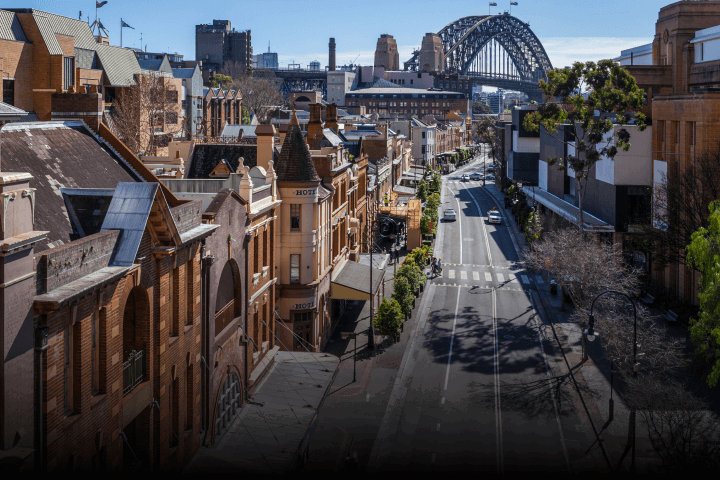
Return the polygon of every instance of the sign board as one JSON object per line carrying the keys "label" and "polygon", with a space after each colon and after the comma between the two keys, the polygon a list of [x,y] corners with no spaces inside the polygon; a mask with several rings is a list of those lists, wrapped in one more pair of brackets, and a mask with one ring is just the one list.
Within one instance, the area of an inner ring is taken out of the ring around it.
{"label": "sign board", "polygon": [[302,190],[296,190],[295,192],[295,196],[313,196],[317,195],[317,189],[304,189]]}

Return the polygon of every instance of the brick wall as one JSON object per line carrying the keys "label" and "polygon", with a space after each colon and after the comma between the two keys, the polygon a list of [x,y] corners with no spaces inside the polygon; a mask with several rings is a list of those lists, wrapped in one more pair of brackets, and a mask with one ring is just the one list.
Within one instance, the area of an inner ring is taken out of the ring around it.
{"label": "brick wall", "polygon": [[102,116],[103,106],[102,95],[98,93],[53,93],[51,96],[51,110],[53,119],[65,118],[76,120],[83,120],[93,131],[98,131]]}
{"label": "brick wall", "polygon": [[15,78],[15,95],[14,106],[30,112],[34,109],[33,100],[33,81],[32,76],[33,54],[33,45],[28,43],[4,40],[0,40],[0,57],[2,57],[0,70],[2,74],[3,78]]}

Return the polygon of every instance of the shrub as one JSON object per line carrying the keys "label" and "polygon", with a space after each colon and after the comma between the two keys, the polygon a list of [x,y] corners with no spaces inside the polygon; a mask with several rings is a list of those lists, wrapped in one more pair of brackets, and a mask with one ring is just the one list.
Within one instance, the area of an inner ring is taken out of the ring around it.
{"label": "shrub", "polygon": [[374,320],[374,324],[375,330],[378,334],[387,336],[396,337],[399,335],[403,322],[403,314],[402,309],[398,301],[394,299],[389,302],[385,297],[378,309],[378,313]]}
{"label": "shrub", "polygon": [[397,301],[401,308],[403,315],[407,317],[411,315],[414,296],[410,283],[407,278],[402,276],[395,279],[394,287],[394,291],[392,295],[392,298]]}

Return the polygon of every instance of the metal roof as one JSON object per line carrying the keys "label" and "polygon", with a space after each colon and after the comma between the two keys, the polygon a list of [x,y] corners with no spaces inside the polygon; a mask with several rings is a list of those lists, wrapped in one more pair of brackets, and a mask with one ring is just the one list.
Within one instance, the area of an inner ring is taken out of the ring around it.
{"label": "metal roof", "polygon": [[[332,283],[367,294],[373,293],[377,292],[384,277],[384,270],[379,269],[363,265],[353,261],[347,261],[335,278]],[[372,269],[372,288],[370,285],[370,272]],[[384,255],[377,255],[378,259]]]}
{"label": "metal roof", "polygon": [[139,65],[144,69],[149,70],[158,70],[161,65],[163,61],[162,59],[158,60],[138,60]]}
{"label": "metal roof", "polygon": [[101,63],[110,84],[114,86],[131,86],[136,84],[134,75],[144,73],[133,51],[129,49],[106,45],[96,44],[95,49],[97,52]]}
{"label": "metal roof", "polygon": [[172,71],[175,79],[176,78],[191,78],[193,77],[196,70],[195,68],[173,68]]}
{"label": "metal roof", "polygon": [[252,137],[256,137],[255,131],[258,125],[231,125],[229,124],[224,127],[220,136],[225,137],[237,138],[240,134],[240,132],[243,132],[243,138]]}
{"label": "metal roof", "polygon": [[33,17],[50,55],[63,55],[64,53],[61,47],[50,22],[47,16],[35,13],[33,13]]}
{"label": "metal roof", "polygon": [[149,216],[159,188],[159,183],[136,183],[120,182],[117,186],[100,231],[111,230],[121,230],[121,234],[113,262],[113,266],[129,266],[133,264],[137,256],[138,249],[148,221]]}
{"label": "metal roof", "polygon": [[70,36],[74,37],[76,47],[93,50],[98,45],[87,22],[77,19],[38,10],[33,10],[33,16],[38,15],[46,17],[49,21],[53,33]]}
{"label": "metal roof", "polygon": [[16,14],[5,10],[0,10],[0,39],[7,40],[24,42],[28,42],[28,41],[21,26]]}
{"label": "metal roof", "polygon": [[5,116],[25,116],[28,112],[11,105],[1,102],[0,103],[0,117]]}

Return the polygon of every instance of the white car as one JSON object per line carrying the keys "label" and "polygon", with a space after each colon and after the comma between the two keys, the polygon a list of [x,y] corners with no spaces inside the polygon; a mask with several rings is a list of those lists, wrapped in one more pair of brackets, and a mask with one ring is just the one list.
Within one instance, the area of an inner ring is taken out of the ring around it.
{"label": "white car", "polygon": [[444,217],[443,217],[445,221],[456,221],[456,214],[454,210],[452,209],[446,209],[444,213]]}
{"label": "white car", "polygon": [[478,181],[482,180],[482,176],[478,173],[474,173],[469,176],[470,180],[474,181]]}
{"label": "white car", "polygon": [[469,175],[465,174],[464,173],[461,177],[461,181],[466,182],[470,180]]}
{"label": "white car", "polygon": [[494,166],[493,164],[487,166],[487,171],[489,172],[493,172],[495,167]]}
{"label": "white car", "polygon": [[499,211],[490,211],[488,214],[488,223],[493,224],[491,223],[502,224],[502,217]]}

